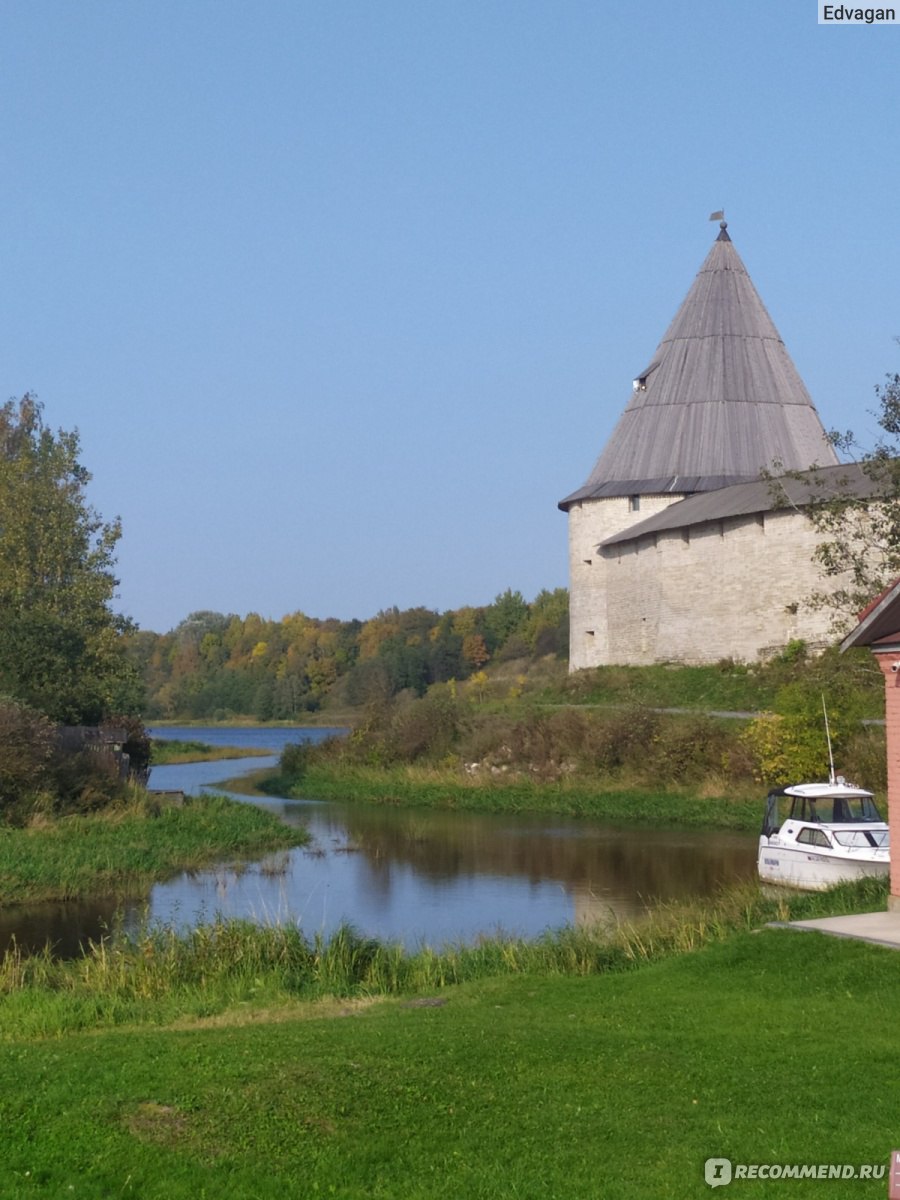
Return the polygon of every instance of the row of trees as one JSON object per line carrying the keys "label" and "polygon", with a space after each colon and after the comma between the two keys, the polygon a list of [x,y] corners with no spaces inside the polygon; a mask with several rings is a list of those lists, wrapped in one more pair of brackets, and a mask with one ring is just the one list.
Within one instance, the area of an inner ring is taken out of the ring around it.
{"label": "row of trees", "polygon": [[254,614],[242,617],[206,611],[192,614],[169,633],[135,632],[128,639],[132,661],[146,683],[148,717],[226,718],[232,715],[249,715],[259,719],[293,719],[326,703],[355,706],[385,700],[408,688],[421,696],[431,683],[466,679],[490,662],[553,655],[566,657],[568,649],[568,596],[565,588],[542,592],[529,604],[518,591],[506,590],[489,605],[439,613],[426,608],[389,609],[366,621],[320,620],[298,612],[273,622]]}

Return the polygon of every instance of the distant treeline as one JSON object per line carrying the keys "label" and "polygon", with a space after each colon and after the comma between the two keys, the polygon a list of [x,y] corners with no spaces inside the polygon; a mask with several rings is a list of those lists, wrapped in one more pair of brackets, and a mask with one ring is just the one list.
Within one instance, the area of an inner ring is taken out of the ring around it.
{"label": "distant treeline", "polygon": [[466,679],[492,662],[568,655],[568,592],[561,588],[542,592],[529,604],[518,591],[507,590],[486,607],[466,607],[442,614],[425,608],[384,610],[367,621],[312,618],[298,611],[277,621],[206,611],[193,613],[166,635],[142,630],[129,635],[130,655],[142,673],[146,690],[146,718],[227,718],[247,715],[259,720],[290,720],[325,707],[354,707],[391,698],[408,688],[421,696],[432,683]]}

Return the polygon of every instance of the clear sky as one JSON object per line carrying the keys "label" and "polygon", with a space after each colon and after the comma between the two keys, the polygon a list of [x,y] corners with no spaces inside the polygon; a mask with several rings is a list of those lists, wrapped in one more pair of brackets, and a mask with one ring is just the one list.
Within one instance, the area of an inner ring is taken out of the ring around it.
{"label": "clear sky", "polygon": [[51,426],[80,429],[92,503],[105,517],[122,516],[120,608],[146,628],[165,631],[194,609],[364,618],[389,605],[446,608],[486,603],[509,586],[532,596],[566,582],[566,523],[555,502],[582,483],[718,231],[707,215],[724,206],[731,235],[827,425],[870,433],[875,383],[900,367],[900,27],[818,27],[816,0],[366,0],[152,0],[7,0],[0,16],[0,231],[3,271],[0,371],[3,398],[38,392]]}

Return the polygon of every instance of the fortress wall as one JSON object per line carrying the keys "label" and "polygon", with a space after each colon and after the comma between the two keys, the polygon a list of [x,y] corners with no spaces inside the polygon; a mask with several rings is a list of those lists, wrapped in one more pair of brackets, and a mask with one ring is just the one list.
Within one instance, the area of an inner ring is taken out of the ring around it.
{"label": "fortress wall", "polygon": [[633,510],[630,497],[613,497],[572,503],[568,513],[570,600],[570,671],[601,665],[610,661],[609,622],[607,611],[607,583],[608,561],[597,549],[603,540],[653,515],[685,497],[681,494],[655,496],[640,496],[640,509]]}
{"label": "fortress wall", "polygon": [[665,533],[604,551],[606,578],[605,610],[608,622],[605,639],[606,663],[643,664],[666,661],[699,664],[727,658],[749,662],[770,655],[797,637],[816,644],[831,641],[830,613],[811,610],[803,600],[823,582],[812,558],[816,543],[814,531],[802,515],[785,511],[738,518]]}

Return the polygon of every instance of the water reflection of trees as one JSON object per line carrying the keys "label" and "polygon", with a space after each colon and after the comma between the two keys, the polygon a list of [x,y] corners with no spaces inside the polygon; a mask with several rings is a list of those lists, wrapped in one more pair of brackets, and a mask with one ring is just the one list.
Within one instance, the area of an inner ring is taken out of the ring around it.
{"label": "water reflection of trees", "polygon": [[627,892],[651,899],[710,894],[725,883],[753,877],[755,869],[755,839],[729,833],[681,832],[634,829],[606,829],[574,823],[563,825],[524,817],[509,821],[461,813],[443,814],[343,807],[331,820],[322,813],[323,821],[333,839],[342,835],[364,859],[373,886],[380,891],[389,888],[391,867],[402,865],[435,884],[467,876],[491,875],[524,879],[534,884],[556,882],[584,897]]}
{"label": "water reflection of trees", "polygon": [[98,941],[113,929],[122,910],[122,901],[114,898],[101,898],[91,900],[36,904],[18,908],[7,908],[0,911],[0,952],[14,942],[25,954],[40,951],[48,944],[59,958],[76,958],[89,940]]}

